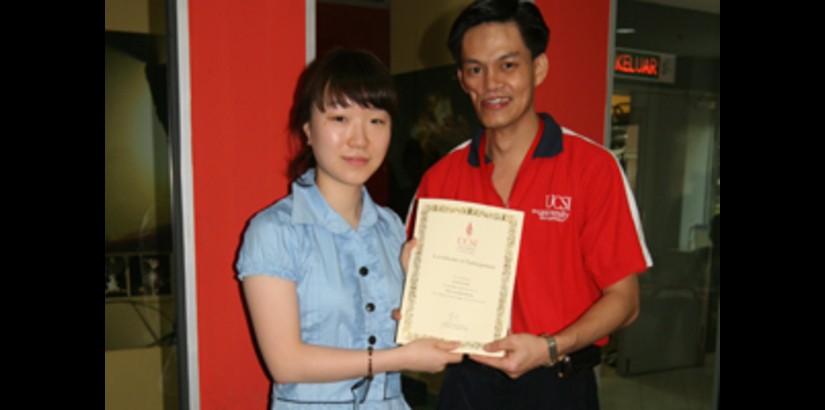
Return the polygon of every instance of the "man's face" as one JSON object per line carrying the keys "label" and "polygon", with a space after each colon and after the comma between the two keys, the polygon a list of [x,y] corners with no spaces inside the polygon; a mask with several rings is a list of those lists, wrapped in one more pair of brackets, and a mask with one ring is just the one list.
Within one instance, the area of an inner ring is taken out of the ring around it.
{"label": "man's face", "polygon": [[458,76],[464,90],[469,95],[480,122],[489,130],[518,130],[526,119],[535,118],[533,103],[534,88],[543,81],[547,72],[547,57],[542,54],[533,59],[522,38],[516,22],[507,23],[485,23],[472,28],[465,33],[462,44],[461,63],[458,70]]}

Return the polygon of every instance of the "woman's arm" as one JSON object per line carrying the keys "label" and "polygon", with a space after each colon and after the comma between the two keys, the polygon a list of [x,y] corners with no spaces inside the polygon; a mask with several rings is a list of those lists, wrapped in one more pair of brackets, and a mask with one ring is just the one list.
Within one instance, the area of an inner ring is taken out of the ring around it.
{"label": "woman's arm", "polygon": [[[243,279],[243,289],[260,350],[270,374],[278,383],[323,382],[362,377],[368,374],[368,354],[366,350],[350,350],[310,345],[301,341],[298,300],[294,282],[276,277],[254,275]],[[447,364],[461,361],[461,354],[448,353],[459,345],[427,338],[396,348],[374,351],[372,359],[373,373],[405,370],[435,372],[442,370]]]}

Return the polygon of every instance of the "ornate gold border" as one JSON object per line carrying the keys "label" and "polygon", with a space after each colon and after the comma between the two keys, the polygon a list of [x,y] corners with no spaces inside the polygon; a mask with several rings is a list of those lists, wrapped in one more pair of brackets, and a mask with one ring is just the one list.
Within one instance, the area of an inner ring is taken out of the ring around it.
{"label": "ornate gold border", "polygon": [[[508,223],[508,231],[506,243],[507,247],[501,278],[502,284],[498,302],[497,315],[494,332],[496,339],[506,337],[506,322],[509,318],[505,314],[508,309],[508,291],[512,270],[513,260],[518,256],[513,254],[514,245],[518,239],[516,234],[518,230],[517,218],[510,213],[493,211],[468,205],[462,206],[439,204],[420,203],[421,208],[417,217],[420,232],[426,232],[429,214],[433,212],[461,214],[495,220],[501,220]],[[412,312],[417,299],[417,288],[419,277],[419,268],[423,250],[426,244],[423,238],[419,238],[410,272],[408,302],[409,304],[404,313],[409,316],[404,322],[402,333],[406,340],[415,340],[421,338],[436,337],[433,335],[413,333],[410,328],[413,320]],[[462,341],[460,347],[464,348],[481,349],[483,345],[489,342],[471,341]]]}

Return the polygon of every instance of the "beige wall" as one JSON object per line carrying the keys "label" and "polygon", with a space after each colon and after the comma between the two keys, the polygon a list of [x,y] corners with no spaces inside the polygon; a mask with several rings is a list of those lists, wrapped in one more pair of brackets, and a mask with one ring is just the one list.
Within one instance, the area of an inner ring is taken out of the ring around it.
{"label": "beige wall", "polygon": [[168,138],[156,114],[145,72],[146,63],[128,52],[111,47],[107,43],[105,50],[105,241],[110,242],[132,237],[138,234],[155,233],[160,227],[170,226],[170,186],[168,148]]}
{"label": "beige wall", "polygon": [[105,302],[105,350],[110,350],[140,348],[152,345],[165,336],[171,334],[174,330],[174,301],[171,296],[140,296],[129,298],[116,298]]}
{"label": "beige wall", "polygon": [[[429,68],[452,64],[453,60],[446,47],[446,40],[453,21],[458,15],[470,2],[469,0],[390,0],[390,68],[393,74],[397,74]],[[395,52],[398,50],[413,50],[416,52]]]}
{"label": "beige wall", "polygon": [[163,370],[164,368],[177,365],[175,347],[155,347],[151,348],[105,351],[105,410],[116,410],[177,409],[178,384],[176,368]]}
{"label": "beige wall", "polygon": [[110,31],[130,32],[147,34],[164,35],[166,32],[166,27],[165,4],[164,0],[105,0],[105,30]]}
{"label": "beige wall", "polygon": [[[161,209],[159,216],[154,208],[158,200],[155,195],[152,154],[155,145],[160,144],[165,148],[165,133],[153,113],[151,99],[143,72],[144,63],[121,51],[110,49],[107,44],[106,49],[106,164],[106,191],[128,190],[129,194],[119,196],[128,199],[128,203],[106,203],[115,207],[106,211],[106,240],[129,235],[137,227],[147,224],[153,227],[159,222],[168,224],[168,211]],[[149,345],[172,331],[172,320],[163,318],[164,314],[173,315],[173,301],[150,297],[132,305],[124,301],[108,301],[105,306],[105,408],[114,410],[177,409],[177,365],[175,346],[132,348]],[[165,35],[165,0],[105,0],[105,31],[158,35]],[[142,172],[118,173],[134,179],[127,181],[110,178],[126,164],[132,164],[132,168],[150,166]],[[136,221],[125,217],[126,224],[115,223],[124,220],[123,213],[136,215]],[[133,155],[148,155],[149,159],[134,160]],[[115,103],[115,91],[119,103]],[[135,212],[126,211],[137,207]],[[108,218],[117,214],[119,218]]]}

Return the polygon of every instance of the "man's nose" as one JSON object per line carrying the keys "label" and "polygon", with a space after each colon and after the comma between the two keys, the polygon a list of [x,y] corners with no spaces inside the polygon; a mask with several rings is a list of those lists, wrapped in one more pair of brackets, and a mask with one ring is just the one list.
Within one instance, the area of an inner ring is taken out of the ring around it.
{"label": "man's nose", "polygon": [[484,85],[486,90],[494,90],[498,87],[500,83],[500,79],[499,74],[494,70],[487,70],[484,75]]}

